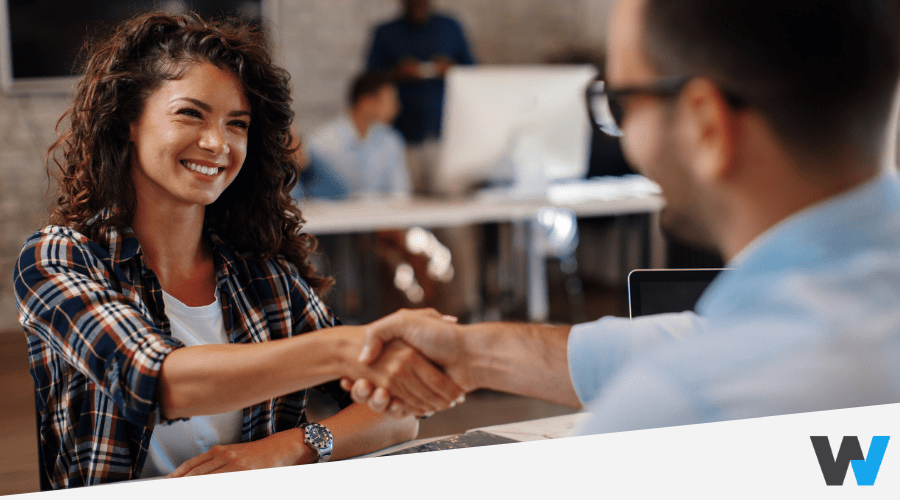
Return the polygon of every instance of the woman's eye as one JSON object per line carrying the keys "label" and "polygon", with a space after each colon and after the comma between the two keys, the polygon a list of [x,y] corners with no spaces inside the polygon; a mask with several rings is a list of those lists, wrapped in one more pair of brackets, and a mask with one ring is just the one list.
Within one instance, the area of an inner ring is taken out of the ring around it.
{"label": "woman's eye", "polygon": [[177,114],[179,114],[189,116],[197,118],[201,118],[202,116],[200,112],[194,109],[190,108],[184,108],[179,110],[178,109]]}
{"label": "woman's eye", "polygon": [[248,121],[240,120],[235,120],[230,123],[231,125],[245,130],[249,128],[249,123]]}

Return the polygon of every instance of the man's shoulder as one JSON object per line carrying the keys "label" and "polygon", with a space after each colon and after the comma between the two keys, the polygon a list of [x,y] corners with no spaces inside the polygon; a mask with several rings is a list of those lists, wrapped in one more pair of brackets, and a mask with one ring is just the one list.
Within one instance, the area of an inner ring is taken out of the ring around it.
{"label": "man's shoulder", "polygon": [[391,143],[394,145],[405,146],[405,142],[401,133],[393,125],[387,124],[376,124],[369,133],[377,136],[380,140]]}
{"label": "man's shoulder", "polygon": [[311,148],[332,148],[344,141],[349,129],[349,121],[344,115],[338,115],[314,129],[309,135],[308,144]]}

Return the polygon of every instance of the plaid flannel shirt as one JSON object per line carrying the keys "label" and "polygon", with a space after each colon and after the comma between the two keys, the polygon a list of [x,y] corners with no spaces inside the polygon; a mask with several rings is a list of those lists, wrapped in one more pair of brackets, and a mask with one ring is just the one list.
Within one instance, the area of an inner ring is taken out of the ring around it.
{"label": "plaid flannel shirt", "polygon": [[[105,247],[66,227],[49,226],[29,237],[18,259],[14,274],[19,318],[27,336],[32,378],[35,385],[39,432],[39,457],[42,487],[62,488],[139,478],[154,426],[162,421],[156,394],[159,371],[166,355],[184,344],[171,336],[158,279],[147,266],[139,244],[130,228],[109,232],[109,245]],[[295,266],[282,259],[255,260],[235,253],[211,231],[218,291],[221,299],[225,327],[232,343],[250,343],[282,338],[336,325],[336,318],[298,274]],[[261,403],[244,410],[242,442],[257,440],[305,423],[306,390]],[[323,388],[345,406],[351,402],[334,382]]]}

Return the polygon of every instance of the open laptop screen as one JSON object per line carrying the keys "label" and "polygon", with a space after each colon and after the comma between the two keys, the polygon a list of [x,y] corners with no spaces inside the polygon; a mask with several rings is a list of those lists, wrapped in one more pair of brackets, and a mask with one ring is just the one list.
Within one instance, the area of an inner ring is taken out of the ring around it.
{"label": "open laptop screen", "polygon": [[723,269],[638,269],[631,272],[628,277],[629,312],[631,318],[652,314],[678,312],[693,310],[699,298],[713,280]]}

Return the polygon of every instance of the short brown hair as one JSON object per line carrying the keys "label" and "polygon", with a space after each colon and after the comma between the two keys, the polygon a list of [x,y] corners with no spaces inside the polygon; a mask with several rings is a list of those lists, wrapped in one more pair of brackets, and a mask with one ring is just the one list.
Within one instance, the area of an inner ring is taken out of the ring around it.
{"label": "short brown hair", "polygon": [[644,51],[659,72],[664,74],[707,77],[762,113],[783,142],[805,155],[818,158],[836,153],[835,148],[848,148],[848,152],[862,159],[875,161],[881,153],[900,71],[900,26],[895,0],[646,0],[644,19]]}

